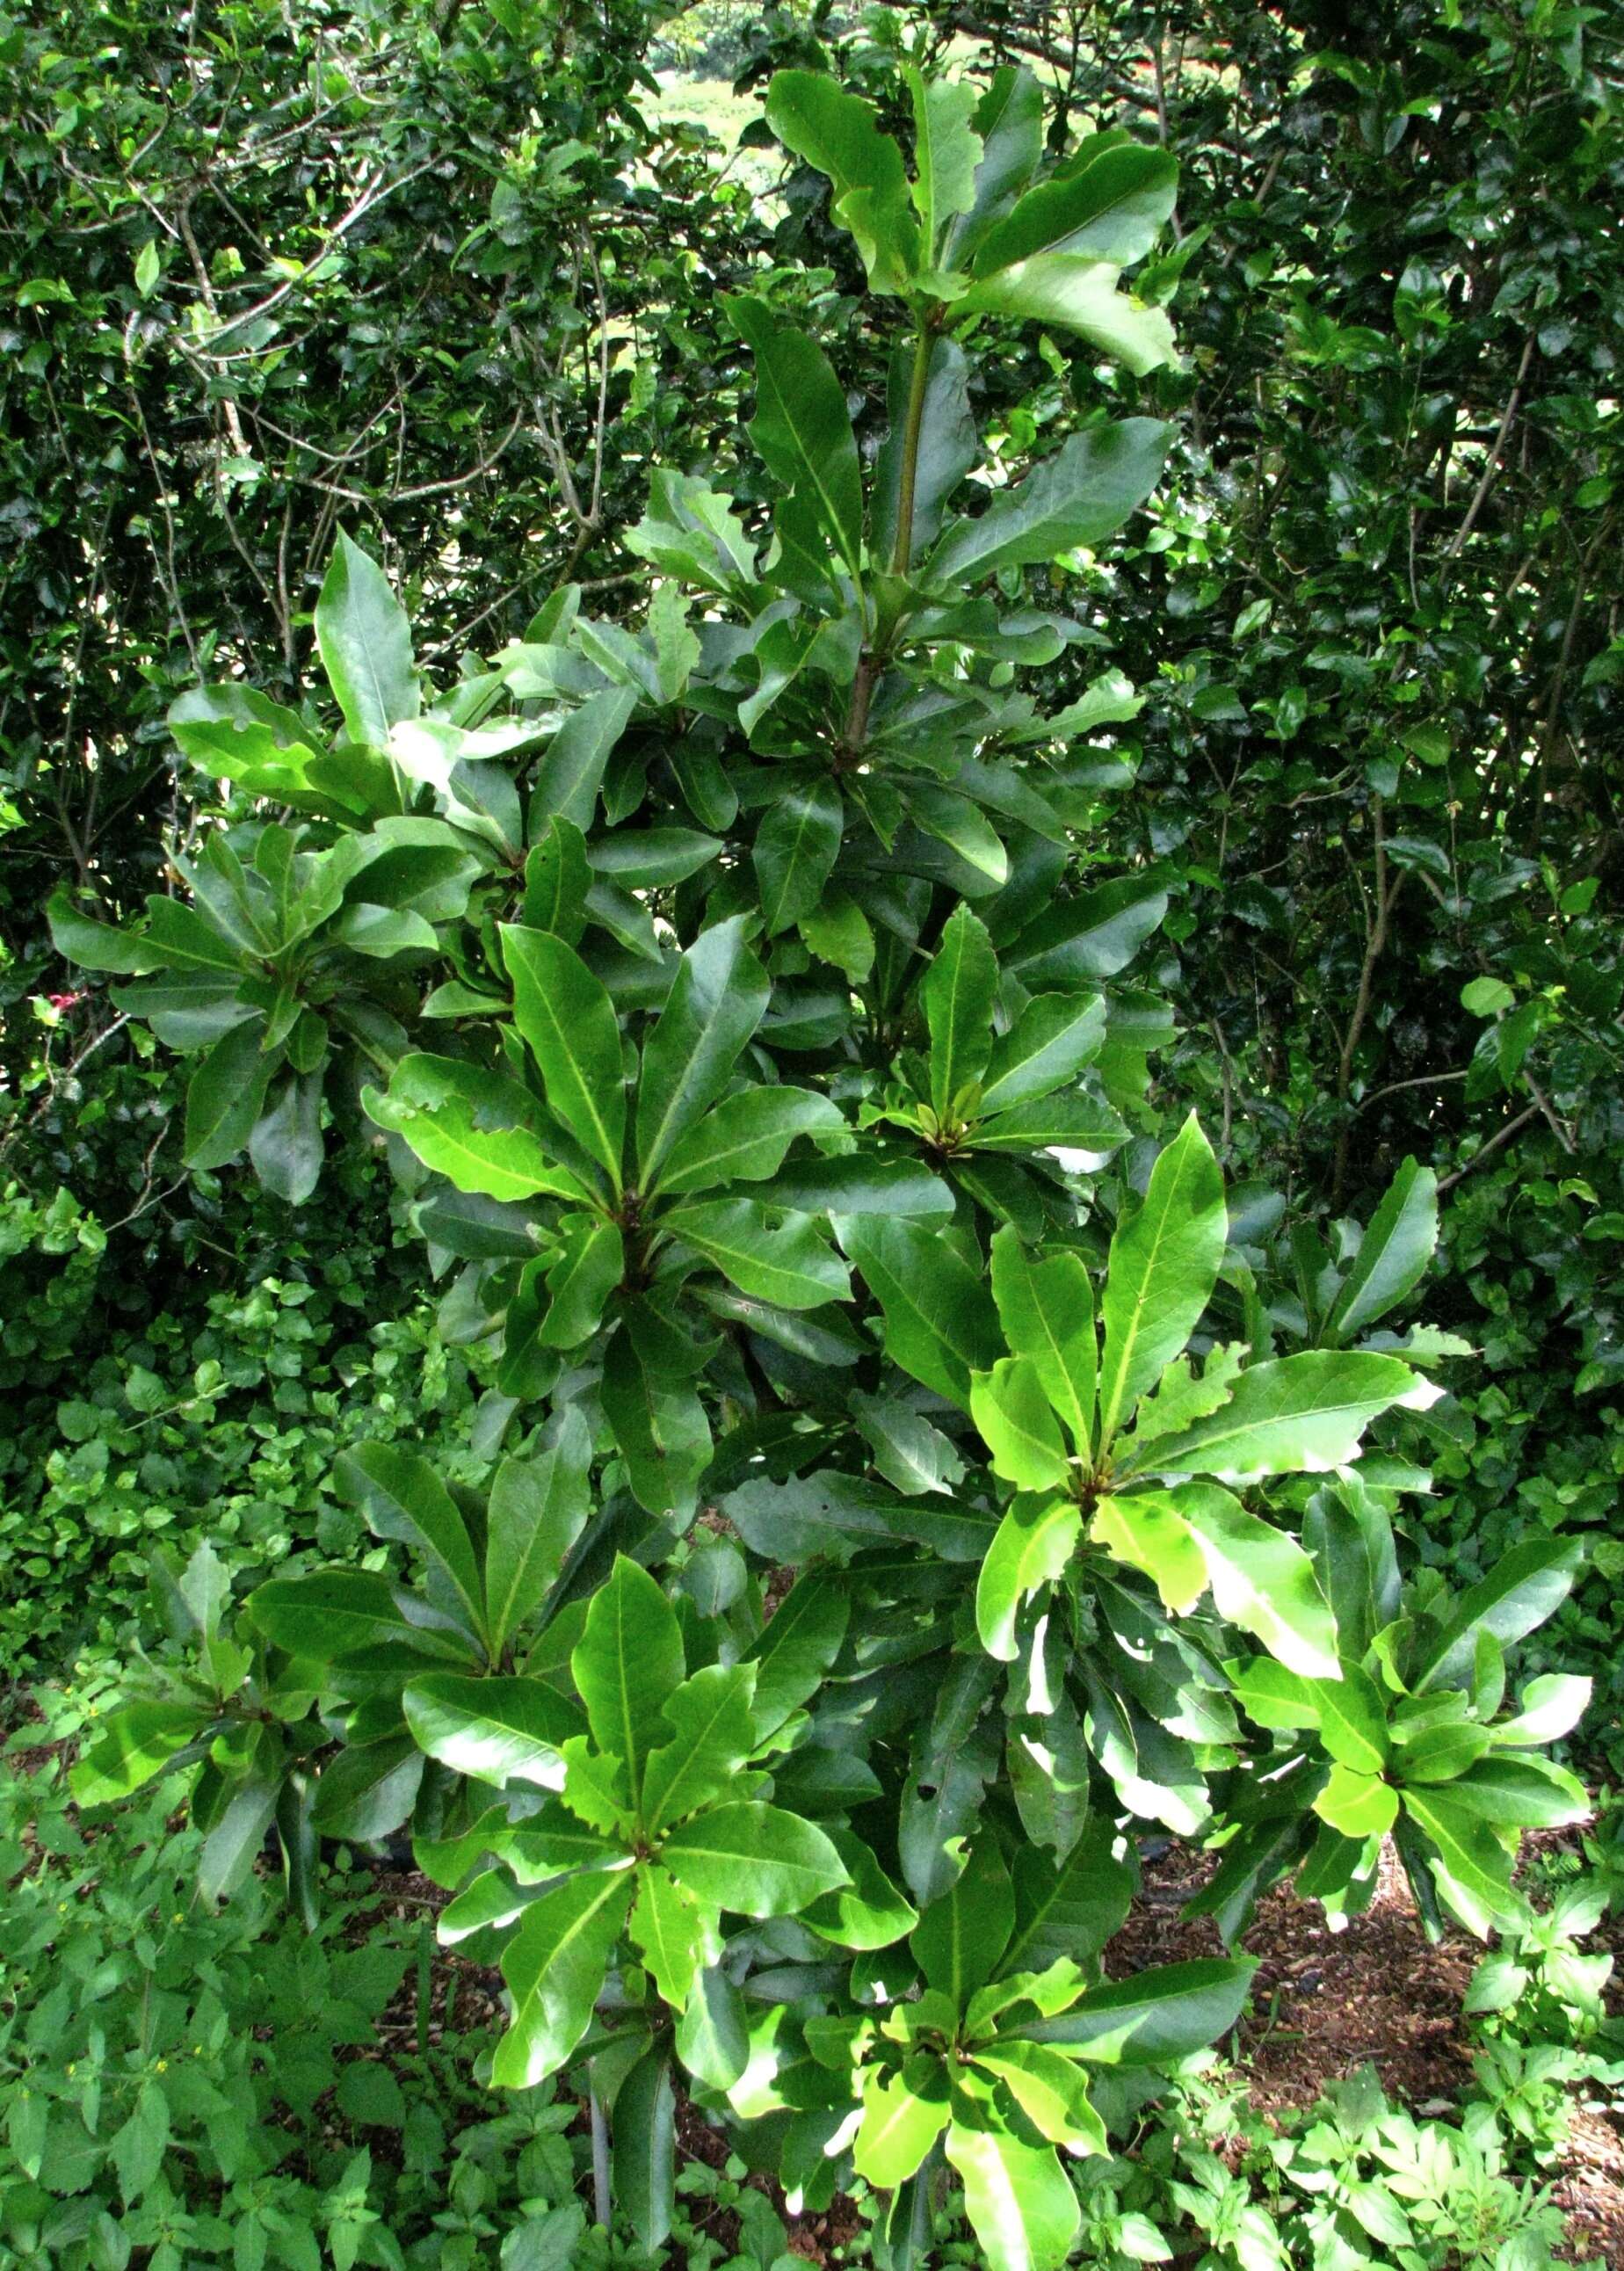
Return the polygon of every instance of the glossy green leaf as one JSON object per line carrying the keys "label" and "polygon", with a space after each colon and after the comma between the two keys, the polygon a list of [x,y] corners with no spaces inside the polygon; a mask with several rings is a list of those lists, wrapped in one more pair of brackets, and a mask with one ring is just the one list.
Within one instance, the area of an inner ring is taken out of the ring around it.
{"label": "glossy green leaf", "polygon": [[315,611],[316,635],[323,665],[353,739],[380,748],[387,745],[391,726],[419,716],[421,699],[413,659],[408,621],[381,568],[347,536],[340,532]]}
{"label": "glossy green leaf", "polygon": [[1015,1925],[1015,1895],[1009,1873],[992,1837],[983,1837],[973,1849],[965,1867],[952,1887],[927,1908],[911,1934],[910,1944],[928,1986],[945,1994],[956,2010],[962,2011],[975,1990],[995,1976]]}
{"label": "glossy green leaf", "polygon": [[930,1101],[939,1121],[944,1124],[955,1116],[955,1107],[985,1069],[992,1046],[992,1016],[998,983],[997,964],[987,930],[967,905],[961,904],[945,924],[938,949],[923,982],[921,998],[929,1033]]}
{"label": "glossy green leaf", "polygon": [[[1111,262],[1062,253],[1041,253],[981,277],[953,308],[956,323],[984,313],[1021,318],[1073,331],[1138,376],[1177,361],[1177,352],[1172,323],[1163,309],[1149,306],[1118,288],[1121,271]],[[1114,528],[1154,483],[1151,482],[1108,524]],[[1091,537],[1072,539],[1072,542],[1098,541]]]}
{"label": "glossy green leaf", "polygon": [[1106,1032],[1106,1006],[1099,994],[1040,994],[1030,1002],[1016,1026],[995,1043],[982,1083],[980,1107],[984,1113],[996,1113],[1048,1095],[1069,1082],[1098,1054]]}
{"label": "glossy green leaf", "polygon": [[1435,1246],[1438,1225],[1436,1174],[1411,1158],[1404,1162],[1370,1221],[1327,1321],[1326,1337],[1344,1344],[1395,1307],[1421,1280]]}
{"label": "glossy green leaf", "polygon": [[663,1999],[677,2011],[685,2006],[701,1973],[719,1959],[721,1949],[717,1911],[705,1910],[663,1868],[646,1861],[639,1866],[637,1895],[629,1922],[629,1933]]}
{"label": "glossy green leaf", "polygon": [[1135,419],[1073,435],[1012,489],[1000,493],[979,517],[952,523],[926,566],[929,580],[935,586],[973,584],[1003,568],[1052,562],[1060,553],[1100,542],[1144,503],[1160,477],[1171,429],[1153,420]]}
{"label": "glossy green leaf", "polygon": [[1398,1359],[1360,1351],[1309,1351],[1251,1366],[1238,1374],[1231,1396],[1218,1409],[1181,1431],[1155,1438],[1144,1454],[1145,1462],[1161,1473],[1211,1475],[1233,1482],[1292,1471],[1322,1471],[1347,1464],[1356,1457],[1365,1428],[1373,1418],[1413,1394],[1419,1382],[1412,1368]]}
{"label": "glossy green leaf", "polygon": [[404,1544],[427,1565],[431,1592],[440,1591],[445,1605],[476,1635],[486,1638],[483,1587],[474,1548],[463,1517],[430,1461],[398,1445],[369,1441],[341,1455],[334,1471],[339,1491],[360,1509],[374,1536]]}
{"label": "glossy green leaf", "polygon": [[848,568],[855,574],[861,560],[862,495],[856,443],[841,386],[827,358],[811,339],[781,324],[764,302],[745,294],[732,294],[723,303],[729,321],[754,354],[757,405],[749,428],[752,442],[773,476],[814,506],[826,532]]}
{"label": "glossy green leaf", "polygon": [[544,1193],[585,1203],[591,1195],[575,1174],[551,1157],[536,1099],[518,1083],[500,1073],[460,1061],[413,1052],[397,1061],[386,1092],[369,1088],[362,1092],[363,1107],[374,1123],[400,1136],[417,1158],[463,1189],[511,1202]]}
{"label": "glossy green leaf", "polygon": [[848,1270],[807,1216],[791,1214],[776,1220],[756,1200],[737,1199],[685,1202],[661,1217],[661,1227],[715,1266],[744,1294],[790,1310],[813,1309],[849,1296]]}
{"label": "glossy green leaf", "polygon": [[607,763],[625,732],[637,699],[631,688],[614,687],[590,696],[563,720],[538,764],[531,798],[533,838],[540,839],[538,818],[562,820],[584,834],[592,830]]}
{"label": "glossy green leaf", "polygon": [[565,1770],[559,1746],[583,1730],[582,1716],[577,1705],[540,1679],[511,1677],[468,1678],[452,1673],[435,1673],[409,1683],[402,1698],[406,1722],[419,1749],[458,1774],[502,1787],[515,1782],[555,1791],[562,1787]]}
{"label": "glossy green leaf", "polygon": [[1005,2131],[969,2127],[956,2119],[948,2129],[947,2156],[963,2181],[965,2211],[992,2271],[1054,2271],[1068,2260],[1081,2224],[1081,2210],[1070,2182],[1052,2148],[1028,2146]]}
{"label": "glossy green leaf", "polygon": [[617,2216],[625,2220],[638,2247],[650,2255],[662,2247],[670,2232],[674,2206],[675,2107],[667,2050],[659,2047],[647,2051],[621,2082],[615,2103],[611,2184]]}
{"label": "glossy green leaf", "polygon": [[1035,1259],[1027,1255],[1013,1226],[1005,1225],[992,1240],[992,1286],[1002,1327],[1011,1350],[1032,1363],[1051,1407],[1063,1420],[1077,1453],[1086,1459],[1091,1452],[1095,1413],[1098,1351],[1091,1282],[1079,1256],[1061,1250]]}
{"label": "glossy green leaf", "polygon": [[1201,1545],[1219,1612],[1255,1635],[1283,1664],[1309,1679],[1337,1679],[1340,1669],[1335,1626],[1311,1562],[1298,1544],[1248,1511],[1227,1492],[1206,1483],[1176,1485],[1166,1494]]}
{"label": "glossy green leaf", "polygon": [[644,1187],[653,1182],[674,1145],[722,1098],[740,1055],[761,1021],[771,991],[765,973],[746,945],[747,918],[736,917],[704,932],[682,957],[663,1011],[644,1048],[636,1127],[638,1173]]}
{"label": "glossy green leaf", "polygon": [[1483,1580],[1459,1597],[1434,1635],[1424,1643],[1414,1668],[1413,1685],[1418,1692],[1454,1684],[1469,1676],[1478,1633],[1488,1630],[1504,1645],[1517,1641],[1546,1621],[1566,1597],[1582,1565],[1584,1552],[1578,1538],[1533,1538],[1512,1547]]}
{"label": "glossy green leaf", "polygon": [[1357,1840],[1384,1836],[1397,1819],[1398,1794],[1382,1779],[1339,1761],[1332,1768],[1329,1782],[1313,1802],[1315,1813],[1342,1835]]}
{"label": "glossy green leaf", "polygon": [[756,1747],[752,1707],[756,1674],[755,1664],[736,1663],[706,1666],[688,1678],[665,1701],[661,1713],[671,1737],[649,1755],[644,1776],[642,1797],[643,1818],[652,1836],[684,1820],[723,1793]]}
{"label": "glossy green leaf", "polygon": [[570,947],[550,934],[503,925],[501,932],[504,957],[515,986],[515,1022],[540,1072],[549,1107],[585,1150],[604,1169],[616,1192],[621,1186],[626,1102],[620,1033],[610,996]]}
{"label": "glossy green leaf", "polygon": [[1108,1445],[1138,1398],[1187,1344],[1211,1296],[1224,1252],[1227,1225],[1222,1177],[1208,1141],[1192,1113],[1175,1139],[1158,1156],[1143,1203],[1120,1218],[1110,1246],[1102,1310],[1104,1344],[1099,1374],[1099,1426],[1101,1445]]}
{"label": "glossy green leaf", "polygon": [[975,264],[979,277],[1041,254],[1060,253],[1126,266],[1145,257],[1171,213],[1177,195],[1178,163],[1168,151],[1146,144],[1121,140],[1091,153],[1089,143],[1047,181],[1029,190],[982,242]]}
{"label": "glossy green leaf", "polygon": [[1245,2007],[1255,1959],[1204,1959],[1147,1968],[1127,1978],[1091,1986],[1077,2007],[1061,2015],[1037,2022],[1022,2030],[1029,2038],[1069,2048],[1083,2057],[1110,2063],[1162,2064],[1213,2044],[1233,2026]]}
{"label": "glossy green leaf", "polygon": [[616,1940],[623,1928],[634,1888],[630,1872],[584,1873],[568,1879],[525,1907],[516,1933],[501,1960],[503,1973],[513,1999],[513,2017],[492,2056],[491,2079],[499,2089],[530,2089],[562,2066],[585,2031]]}
{"label": "glossy green leaf", "polygon": [[867,269],[871,289],[883,293],[900,291],[917,258],[917,227],[909,207],[908,183],[898,145],[880,130],[874,107],[824,74],[798,70],[776,72],[769,86],[766,105],[767,120],[781,142],[831,181],[832,217],[853,235]]}
{"label": "glossy green leaf", "polygon": [[1021,1489],[1037,1492],[1065,1488],[1070,1475],[1070,1464],[1037,1359],[1019,1355],[1000,1359],[988,1373],[973,1375],[971,1385],[971,1412],[989,1451],[994,1471]]}
{"label": "glossy green leaf", "polygon": [[878,2188],[890,2189],[906,2181],[920,2166],[949,2121],[949,2102],[945,2079],[935,2068],[936,2094],[928,2097],[915,2091],[905,2074],[890,2074],[878,2067],[870,2070],[864,2089],[862,2118],[852,2144],[857,2173]]}
{"label": "glossy green leaf", "polygon": [[592,1598],[581,1639],[570,1658],[570,1671],[598,1747],[624,1764],[634,1800],[640,1796],[645,1761],[671,1733],[663,1716],[665,1705],[683,1679],[685,1668],[681,1631],[674,1613],[657,1580],[622,1553],[616,1556],[610,1576]]}
{"label": "glossy green leaf", "polygon": [[761,1801],[742,1800],[715,1806],[666,1836],[660,1857],[678,1881],[704,1904],[756,1917],[794,1914],[846,1880],[846,1870],[827,1836],[811,1823]]}
{"label": "glossy green leaf", "polygon": [[1106,2154],[1110,2150],[1104,2121],[1088,2099],[1086,2076],[1057,2048],[1032,2042],[1012,2040],[989,2047],[978,2047],[973,2053],[975,2064],[1003,2083],[1023,2111],[1047,2139],[1075,2155]]}
{"label": "glossy green leaf", "polygon": [[770,807],[757,831],[752,858],[769,937],[791,927],[817,907],[839,850],[844,823],[844,808],[840,792],[831,780],[822,778],[782,792]]}
{"label": "glossy green leaf", "polygon": [[976,1591],[977,1630],[984,1648],[1001,1661],[1014,1661],[1017,1652],[1017,1619],[1024,1603],[1044,1584],[1058,1579],[1069,1565],[1081,1536],[1082,1518],[1078,1506],[1069,1499],[1039,1499],[1030,1501],[1017,1499],[1004,1515],[981,1567]]}
{"label": "glossy green leaf", "polygon": [[[904,567],[912,567],[939,533],[946,504],[980,457],[979,441],[968,395],[968,365],[962,348],[942,333],[931,341],[914,473],[913,510],[910,558]],[[888,392],[890,425],[875,465],[871,548],[875,560],[889,566],[894,562],[907,414],[916,351],[911,343],[898,346],[891,363]]]}
{"label": "glossy green leaf", "polygon": [[264,1052],[264,1024],[254,1018],[233,1026],[216,1041],[187,1085],[183,1157],[188,1166],[207,1170],[223,1165],[242,1150],[261,1113],[267,1085],[279,1059]]}
{"label": "glossy green leaf", "polygon": [[801,1134],[839,1133],[846,1125],[837,1106],[813,1091],[793,1087],[751,1088],[724,1098],[674,1142],[653,1185],[669,1195],[707,1189],[733,1181],[763,1181],[777,1173],[793,1139]]}
{"label": "glossy green leaf", "polygon": [[968,1411],[972,1371],[990,1368],[1000,1354],[995,1315],[984,1283],[955,1250],[927,1230],[910,1221],[864,1216],[843,1219],[838,1229],[842,1245],[880,1304],[884,1318],[886,1351],[902,1368],[962,1409]]}
{"label": "glossy green leaf", "polygon": [[548,1306],[536,1336],[543,1347],[568,1350],[578,1347],[599,1329],[607,1304],[620,1286],[625,1272],[624,1244],[620,1225],[577,1214],[560,1225],[560,1251],[546,1274]]}

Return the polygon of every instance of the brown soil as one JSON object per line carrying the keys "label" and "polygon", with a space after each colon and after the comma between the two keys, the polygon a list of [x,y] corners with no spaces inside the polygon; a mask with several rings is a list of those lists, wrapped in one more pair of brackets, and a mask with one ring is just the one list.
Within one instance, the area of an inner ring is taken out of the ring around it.
{"label": "brown soil", "polygon": [[[1402,1873],[1389,1853],[1384,1856],[1380,1888],[1369,1911],[1333,1932],[1317,1904],[1299,1901],[1287,1886],[1267,1894],[1240,1945],[1258,1960],[1251,2015],[1239,2030],[1255,2103],[1264,2111],[1310,2104],[1325,2083],[1373,2063],[1389,2095],[1424,2112],[1453,2102],[1470,2080],[1470,2050],[1460,2006],[1477,1956],[1473,1944],[1454,1940],[1431,1947],[1422,1932]],[[1211,1857],[1174,1847],[1145,1867],[1143,1894],[1108,1954],[1113,1972],[1225,1953],[1211,1918],[1181,1919],[1178,1911],[1204,1884],[1216,1865]]]}

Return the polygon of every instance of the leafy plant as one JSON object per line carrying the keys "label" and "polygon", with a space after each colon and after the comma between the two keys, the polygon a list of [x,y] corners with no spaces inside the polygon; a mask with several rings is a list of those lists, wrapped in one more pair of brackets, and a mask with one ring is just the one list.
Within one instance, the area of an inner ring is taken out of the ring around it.
{"label": "leafy plant", "polygon": [[[674,2074],[813,2202],[856,2173],[896,2193],[883,2241],[896,2263],[928,2246],[933,2155],[957,2170],[979,2249],[997,2271],[1058,2266],[1082,2229],[1064,2153],[1097,2159],[1162,2073],[1234,2024],[1248,1972],[1233,1960],[1104,1980],[1099,1959],[1132,1890],[1137,1823],[1225,1843],[1214,1904],[1232,1938],[1274,1876],[1348,1908],[1396,1823],[1419,1895],[1482,1932],[1516,1913],[1509,1830],[1582,1810],[1572,1778],[1535,1755],[1583,1707],[1582,1682],[1535,1683],[1504,1720],[1505,1650],[1557,1605],[1579,1563],[1576,1545],[1539,1538],[1454,1599],[1435,1571],[1404,1581],[1388,1508],[1418,1471],[1364,1444],[1438,1401],[1426,1368],[1457,1344],[1373,1329],[1419,1282],[1436,1230],[1432,1173],[1408,1161],[1362,1235],[1292,1240],[1295,1307],[1259,1277],[1248,1193],[1230,1194],[1197,1119],[1158,1148],[1145,1091],[1172,1018],[1134,966],[1170,911],[1157,873],[1081,874],[1098,755],[1071,746],[1135,707],[1112,674],[1047,714],[1013,677],[1092,641],[1073,615],[1024,605],[1024,573],[1101,547],[1151,494],[1171,439],[1165,425],[1100,407],[1019,480],[981,467],[966,341],[1022,321],[1070,333],[1137,381],[1174,357],[1165,309],[1120,287],[1173,208],[1167,153],[1097,133],[1047,167],[1036,80],[1002,67],[985,89],[908,74],[913,172],[865,100],[800,69],[774,77],[767,116],[830,189],[875,302],[905,316],[870,484],[841,382],[770,276],[724,303],[750,359],[771,515],[665,467],[629,545],[651,566],[641,625],[592,617],[567,585],[514,642],[442,695],[421,683],[404,611],[354,547],[339,548],[317,628],[344,732],[333,741],[234,691],[189,703],[175,726],[302,823],[246,822],[186,871],[205,911],[160,901],[142,936],[88,943],[138,967],[177,927],[272,912],[208,990],[226,1029],[195,1080],[249,1156],[278,1053],[329,1002],[377,1071],[363,1107],[385,1135],[458,1339],[502,1339],[480,1448],[514,1447],[480,1491],[396,1446],[349,1453],[337,1476],[373,1532],[367,1566],[271,1580],[233,1619],[208,1560],[177,1582],[203,1660],[173,1695],[130,1701],[80,1762],[81,1793],[105,1799],[194,1754],[213,1888],[234,1880],[275,1821],[296,1883],[310,1839],[413,1834],[418,1861],[452,1893],[443,1931],[502,1964],[512,2009],[492,2077],[522,2089],[573,2066],[612,2133],[611,2180],[644,2247],[674,2228]],[[1265,2239],[1218,2163],[1191,2169],[1188,2214],[1224,2248]],[[355,942],[384,944],[381,1026]]]}

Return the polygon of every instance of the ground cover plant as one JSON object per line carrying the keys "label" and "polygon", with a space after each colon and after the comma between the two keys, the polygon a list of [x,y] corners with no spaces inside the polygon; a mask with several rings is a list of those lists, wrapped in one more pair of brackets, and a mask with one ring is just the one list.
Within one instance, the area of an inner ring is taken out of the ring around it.
{"label": "ground cover plant", "polygon": [[[4,1877],[29,1968],[5,2003],[4,2242],[22,2261],[647,2262],[1129,2262],[1537,2266],[1561,2242],[1576,2119],[1605,2121],[1620,2078],[1603,1930],[1611,1848],[1580,1775],[1615,1759],[1618,1007],[1607,579],[1617,410],[1598,388],[1618,325],[1607,33],[1580,11],[1147,11],[1122,4],[1062,39],[1053,20],[699,11],[647,52],[740,73],[719,153],[643,71],[650,11],[401,10],[371,21],[96,49],[103,19],[0,40],[26,130],[0,193],[27,218],[13,398],[49,447],[13,460],[49,636],[8,652],[34,726],[9,750],[6,1093],[0,1553],[33,1605],[0,1634],[10,1696],[19,1754],[61,1730],[74,1763],[16,1784]],[[1489,1945],[1467,1991],[1458,2118],[1347,2064],[1321,2102],[1248,2107],[1244,2014],[1288,1885],[1341,1933],[1391,1915]],[[1142,1930],[1167,1841],[1206,1852],[1171,1947]],[[71,220],[54,287],[34,214],[44,182]],[[87,548],[68,509],[93,457],[108,525]],[[197,156],[264,108],[218,177]]]}

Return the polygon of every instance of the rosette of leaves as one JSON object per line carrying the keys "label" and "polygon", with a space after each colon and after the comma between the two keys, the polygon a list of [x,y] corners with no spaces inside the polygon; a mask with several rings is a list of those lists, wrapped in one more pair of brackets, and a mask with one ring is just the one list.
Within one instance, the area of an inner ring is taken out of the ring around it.
{"label": "rosette of leaves", "polygon": [[[570,1357],[576,1367],[596,1356],[599,1398],[637,1500],[652,1511],[689,1513],[714,1446],[697,1381],[721,1346],[719,1322],[848,1363],[867,1346],[839,1309],[851,1292],[848,1268],[814,1217],[830,1210],[938,1218],[952,1212],[952,1195],[916,1156],[853,1143],[845,1118],[830,1098],[807,1088],[756,1078],[739,1068],[768,1008],[771,988],[740,917],[706,930],[680,959],[663,1006],[630,1069],[612,995],[557,930],[508,926],[501,942],[515,993],[507,1071],[421,1054],[403,1058],[386,1092],[367,1091],[367,1111],[460,1190],[502,1202],[500,1223],[474,1217],[478,1243],[499,1227],[526,1257],[475,1265],[481,1300],[503,1319],[503,1392],[517,1400],[546,1393]],[[789,1148],[803,1136],[836,1138],[845,1149],[786,1170]],[[455,1225],[435,1218],[429,1232],[454,1240]]]}
{"label": "rosette of leaves", "polygon": [[467,1880],[441,1917],[443,1939],[500,1946],[513,2010],[493,2068],[497,2081],[525,2088],[562,2066],[586,2032],[618,1944],[632,1949],[675,2025],[676,2051],[703,2072],[715,2061],[714,2031],[725,2008],[729,2029],[740,2024],[732,1980],[716,1973],[726,1945],[721,1919],[803,1916],[847,1946],[905,1932],[913,1917],[859,1845],[771,1801],[773,1754],[792,1743],[798,1707],[820,1678],[819,1651],[766,1634],[751,1657],[688,1667],[681,1621],[658,1582],[623,1555],[592,1597],[568,1664],[577,1730],[562,1731],[556,1690],[534,1677],[480,1681],[445,1672],[417,1677],[406,1690],[406,1716],[425,1754],[503,1793],[457,1838],[419,1842],[420,1859],[447,1884]]}
{"label": "rosette of leaves", "polygon": [[[611,1551],[618,1509],[591,1513],[591,1441],[578,1410],[561,1414],[548,1446],[502,1462],[483,1496],[447,1486],[427,1459],[393,1444],[367,1443],[339,1460],[333,1477],[339,1493],[358,1508],[378,1545],[406,1550],[413,1583],[377,1567],[339,1567],[259,1585],[228,1633],[229,1578],[205,1545],[177,1580],[158,1557],[153,1588],[183,1658],[181,1668],[153,1667],[145,1693],[115,1710],[75,1772],[82,1802],[105,1804],[196,1758],[205,1761],[193,1793],[193,1816],[211,1833],[203,1850],[203,1884],[218,1895],[242,1880],[274,1821],[299,1908],[314,1914],[313,1862],[319,1836],[378,1842],[415,1817],[433,1826],[455,1820],[465,1799],[454,1776],[426,1765],[406,1721],[402,1698],[408,1681],[428,1669],[451,1669],[465,1679],[502,1679],[541,1644],[551,1623],[585,1616],[579,1593]],[[558,1739],[582,1724],[570,1698],[546,1689]]]}
{"label": "rosette of leaves", "polygon": [[1235,1700],[1249,1718],[1275,1735],[1275,1749],[1225,1800],[1238,1831],[1196,1905],[1233,1935],[1262,1888],[1294,1867],[1298,1889],[1338,1914],[1360,1913],[1374,1895],[1382,1842],[1390,1833],[1430,1937],[1440,1936],[1446,1914],[1479,1936],[1525,1925],[1530,1910],[1512,1880],[1522,1830],[1572,1825],[1591,1810],[1582,1782],[1541,1752],[1576,1725],[1590,1701],[1590,1681],[1560,1672],[1538,1675],[1507,1709],[1507,1653],[1560,1608],[1583,1564],[1579,1540],[1536,1538],[1513,1547],[1476,1583],[1457,1590],[1437,1567],[1403,1576],[1391,1522],[1382,1498],[1354,1475],[1325,1486],[1310,1501],[1303,1537],[1336,1615],[1339,1657],[1335,1678],[1313,1677],[1265,1657],[1231,1666]]}
{"label": "rosette of leaves", "polygon": [[1152,2085],[1153,2072],[1216,2040],[1240,2015],[1254,1966],[1251,1960],[1197,1962],[1149,1969],[1125,1981],[1102,1981],[1097,1956],[1125,1916],[1138,1875],[1131,1848],[1098,1824],[1083,1845],[1059,1865],[1028,1846],[1010,1866],[995,1837],[982,1834],[954,1885],[922,1911],[907,1946],[887,1955],[884,1999],[850,2014],[803,2019],[796,2058],[784,2058],[765,2095],[793,2109],[812,2096],[806,2066],[836,2078],[827,2112],[801,2114],[788,2151],[793,2174],[818,2151],[892,2195],[885,2223],[894,2260],[918,2261],[930,2241],[930,2180],[943,2156],[960,2177],[969,2221],[994,2271],[1038,2271],[1066,2261],[1081,2226],[1077,2196],[1062,2158],[1107,2154],[1106,2113],[1119,2119]]}
{"label": "rosette of leaves", "polygon": [[418,1012],[418,975],[440,955],[441,927],[461,916],[478,866],[435,821],[396,816],[323,845],[307,828],[253,822],[212,836],[196,859],[173,855],[188,898],[151,896],[144,927],[123,932],[87,918],[60,893],[48,910],[54,943],[74,963],[133,979],[113,992],[118,1008],[145,1021],[168,1046],[202,1056],[187,1090],[183,1158],[196,1170],[220,1168],[246,1150],[261,1183],[292,1204],[306,1200],[318,1181],[323,1157],[322,1112],[325,1078],[337,1056],[384,1072],[407,1045],[406,1024]]}

